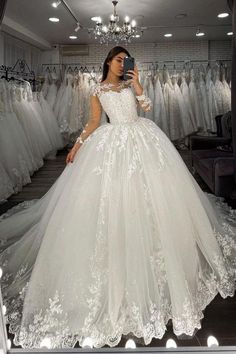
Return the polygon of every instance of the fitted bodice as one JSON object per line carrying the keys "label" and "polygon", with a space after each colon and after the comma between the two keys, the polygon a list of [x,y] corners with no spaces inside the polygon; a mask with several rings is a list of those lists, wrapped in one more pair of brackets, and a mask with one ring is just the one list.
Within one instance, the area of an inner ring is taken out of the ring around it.
{"label": "fitted bodice", "polygon": [[93,95],[97,95],[101,103],[103,109],[109,117],[111,124],[118,124],[131,123],[137,121],[138,118],[136,101],[135,97],[130,87],[128,87],[123,81],[119,86],[115,86],[111,84],[100,84],[96,85],[93,89]]}

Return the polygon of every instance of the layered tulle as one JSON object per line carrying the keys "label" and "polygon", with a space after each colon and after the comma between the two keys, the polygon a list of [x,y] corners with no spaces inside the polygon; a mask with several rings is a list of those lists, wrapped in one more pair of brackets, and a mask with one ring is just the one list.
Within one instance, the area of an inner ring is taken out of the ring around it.
{"label": "layered tulle", "polygon": [[39,348],[45,338],[50,341],[52,348],[73,347],[78,340],[81,344],[85,337],[91,337],[96,348],[107,344],[114,347],[120,340],[121,335],[132,332],[138,337],[143,337],[147,345],[154,337],[161,338],[164,334],[167,322],[172,319],[174,333],[178,335],[182,333],[192,335],[195,329],[201,327],[202,311],[218,292],[224,297],[233,296],[235,288],[236,224],[236,215],[219,200],[203,193],[187,169],[179,154],[162,131],[151,120],[139,118],[133,122],[118,124],[105,124],[97,129],[85,142],[77,154],[73,163],[67,166],[58,180],[42,199],[27,205],[18,206],[11,217],[5,216],[0,224],[0,234],[4,251],[0,257],[3,268],[3,293],[8,312],[8,320],[11,332],[15,333],[14,343],[26,348]]}

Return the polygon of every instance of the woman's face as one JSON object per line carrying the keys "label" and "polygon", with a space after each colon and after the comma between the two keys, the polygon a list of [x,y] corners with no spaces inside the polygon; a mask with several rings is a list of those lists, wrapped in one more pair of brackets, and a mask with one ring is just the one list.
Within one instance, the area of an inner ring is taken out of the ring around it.
{"label": "woman's face", "polygon": [[118,76],[122,76],[123,74],[123,62],[125,57],[127,57],[127,54],[122,52],[118,54],[108,63],[109,67],[109,71],[113,73],[114,75]]}

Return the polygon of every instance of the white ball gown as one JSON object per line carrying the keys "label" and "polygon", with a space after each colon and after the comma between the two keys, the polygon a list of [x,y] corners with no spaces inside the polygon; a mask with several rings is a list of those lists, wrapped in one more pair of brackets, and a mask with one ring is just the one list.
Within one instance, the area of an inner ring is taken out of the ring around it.
{"label": "white ball gown", "polygon": [[4,250],[1,254],[3,296],[8,312],[7,319],[16,344],[26,348],[36,348],[41,346],[44,340],[49,341],[51,348],[73,347],[78,340],[81,345],[85,337],[91,337],[95,347],[118,345],[122,335],[132,332],[138,337],[143,337],[146,344],[150,343],[153,337],[160,338],[165,334],[167,321],[172,320],[174,332],[178,335],[184,333],[191,335],[200,327],[204,309],[219,292],[222,297],[233,296],[235,291],[236,249],[235,235],[236,227],[236,215],[220,199],[204,194],[189,172],[174,146],[157,125],[150,120],[137,115],[136,100],[131,88],[122,83],[117,91],[112,85],[97,84],[94,88],[93,94],[98,96],[104,110],[110,118],[110,124],[106,123],[97,128],[86,140],[76,155],[73,163],[68,164],[59,178],[43,198],[35,202],[17,207],[2,218],[0,233]]}

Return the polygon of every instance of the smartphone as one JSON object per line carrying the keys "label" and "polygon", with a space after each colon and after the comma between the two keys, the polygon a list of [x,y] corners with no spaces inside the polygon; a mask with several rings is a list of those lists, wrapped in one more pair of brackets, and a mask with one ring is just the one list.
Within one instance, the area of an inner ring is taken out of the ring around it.
{"label": "smartphone", "polygon": [[125,57],[124,60],[123,69],[124,67],[123,79],[126,81],[132,79],[130,78],[132,77],[127,75],[128,70],[134,70],[135,60],[133,57]]}

